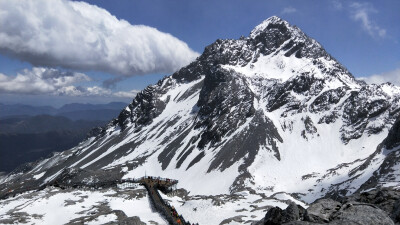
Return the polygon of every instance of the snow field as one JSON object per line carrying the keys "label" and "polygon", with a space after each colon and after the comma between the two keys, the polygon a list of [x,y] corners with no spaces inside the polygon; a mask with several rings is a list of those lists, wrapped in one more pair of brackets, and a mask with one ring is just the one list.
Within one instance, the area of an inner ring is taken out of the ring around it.
{"label": "snow field", "polygon": [[[42,191],[34,193],[27,193],[19,195],[14,198],[4,200],[0,200],[0,221],[4,219],[9,219],[13,217],[13,213],[26,213],[31,216],[28,219],[27,224],[46,224],[51,225],[64,224],[74,219],[88,216],[92,216],[99,212],[98,205],[106,205],[112,210],[122,210],[128,217],[139,216],[140,220],[148,224],[152,221],[162,224],[166,224],[163,218],[156,212],[152,211],[149,200],[146,192],[146,196],[139,198],[129,198],[127,194],[120,194],[116,196],[117,192],[113,190],[92,191],[80,190],[64,191],[54,188],[48,188]],[[87,224],[101,224],[109,222],[115,222],[117,217],[114,213],[109,213],[98,216]],[[141,187],[135,190],[143,189]]]}
{"label": "snow field", "polygon": [[[238,216],[241,216],[243,221],[252,222],[261,220],[265,215],[269,208],[277,206],[281,208],[286,208],[287,204],[277,199],[264,199],[258,195],[253,195],[246,191],[237,194],[233,199],[232,196],[225,195],[211,196],[191,196],[189,200],[186,201],[177,196],[168,197],[167,195],[160,193],[162,197],[177,209],[178,213],[182,214],[186,220],[192,223],[207,224],[219,224],[224,220]],[[244,224],[233,221],[228,224]]]}

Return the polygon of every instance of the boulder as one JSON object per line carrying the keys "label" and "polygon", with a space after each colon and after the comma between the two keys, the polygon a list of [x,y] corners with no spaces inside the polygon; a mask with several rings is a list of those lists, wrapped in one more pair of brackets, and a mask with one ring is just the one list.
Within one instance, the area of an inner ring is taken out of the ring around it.
{"label": "boulder", "polygon": [[283,209],[282,216],[282,223],[286,223],[292,221],[296,221],[300,218],[299,207],[293,202],[291,202],[288,207],[284,210]]}
{"label": "boulder", "polygon": [[279,207],[271,208],[267,213],[264,219],[264,224],[267,225],[272,225],[288,223],[293,221],[297,221],[301,219],[305,213],[305,209],[299,205],[297,205],[293,202],[291,202],[285,210],[280,209]]}
{"label": "boulder", "polygon": [[264,225],[278,225],[282,224],[282,214],[283,210],[278,207],[273,207],[275,208],[271,208],[266,214],[264,220]]}
{"label": "boulder", "polygon": [[324,223],[329,222],[334,213],[338,211],[341,207],[341,203],[338,202],[331,199],[320,199],[310,205],[306,212],[305,216],[305,220],[311,222]]}
{"label": "boulder", "polygon": [[344,224],[349,225],[400,225],[400,194],[399,190],[392,188],[384,188],[380,189],[374,189],[367,192],[357,193],[342,199],[340,202],[330,199],[320,199],[309,205],[310,206],[306,209],[294,203],[290,203],[284,211],[278,207],[272,208],[268,211],[263,221],[259,224],[277,225],[275,224],[294,225],[329,224],[338,225]]}
{"label": "boulder", "polygon": [[334,214],[332,220],[329,224],[353,224],[374,225],[394,225],[394,222],[390,218],[384,211],[373,205],[362,203],[354,202],[352,203],[345,203],[342,207],[338,212]]}
{"label": "boulder", "polygon": [[394,222],[399,223],[400,223],[400,199],[398,199],[395,204],[393,208],[393,210],[391,214],[391,216]]}

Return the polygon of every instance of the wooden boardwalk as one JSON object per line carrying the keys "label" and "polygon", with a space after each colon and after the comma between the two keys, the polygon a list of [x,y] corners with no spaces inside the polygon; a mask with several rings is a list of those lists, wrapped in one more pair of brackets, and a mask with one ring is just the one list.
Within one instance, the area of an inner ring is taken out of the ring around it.
{"label": "wooden boardwalk", "polygon": [[191,225],[191,223],[186,221],[183,216],[178,213],[175,208],[162,199],[158,191],[159,190],[168,190],[179,182],[176,180],[167,179],[150,177],[145,177],[140,181],[146,188],[150,196],[150,198],[156,210],[159,211],[170,224],[183,225]]}

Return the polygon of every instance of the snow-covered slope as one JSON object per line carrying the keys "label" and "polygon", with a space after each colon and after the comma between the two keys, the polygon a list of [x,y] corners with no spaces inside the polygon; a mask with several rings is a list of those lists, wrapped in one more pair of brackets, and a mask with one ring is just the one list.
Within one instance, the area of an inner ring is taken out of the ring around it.
{"label": "snow-covered slope", "polygon": [[25,193],[14,198],[1,201],[0,214],[0,224],[47,224],[51,225],[60,224],[90,224],[94,225],[101,224],[115,224],[120,221],[120,224],[144,224],[142,222],[149,224],[166,224],[165,220],[157,213],[152,210],[150,203],[148,199],[147,192],[144,188],[138,187],[134,189],[110,190],[95,191],[87,190],[61,190],[57,188],[49,188],[43,191]]}
{"label": "snow-covered slope", "polygon": [[[42,185],[55,179],[68,168],[79,168],[89,171],[109,169],[120,170],[123,178],[138,177],[146,174],[179,179],[179,187],[186,188],[191,194],[210,195],[241,193],[245,192],[267,197],[280,192],[289,193],[306,202],[310,202],[326,194],[349,194],[355,192],[380,166],[390,152],[377,154],[379,144],[384,140],[399,114],[400,88],[391,84],[369,85],[355,79],[348,70],[326,52],[320,44],[303,33],[300,29],[277,17],[271,17],[255,28],[248,37],[237,40],[218,40],[205,48],[204,53],[189,65],[143,90],[107,127],[75,148],[31,165],[3,179],[1,190],[29,185]],[[389,172],[388,176],[398,176],[397,172]],[[367,165],[365,169],[359,171],[360,165]],[[371,157],[378,157],[369,164]]]}

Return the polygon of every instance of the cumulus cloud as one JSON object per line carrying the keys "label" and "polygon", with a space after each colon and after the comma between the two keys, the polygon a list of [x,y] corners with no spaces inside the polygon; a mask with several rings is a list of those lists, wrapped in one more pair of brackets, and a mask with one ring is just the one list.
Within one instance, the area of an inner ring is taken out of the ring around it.
{"label": "cumulus cloud", "polygon": [[397,69],[392,71],[390,71],[385,73],[372,75],[367,77],[363,77],[359,78],[370,84],[374,83],[375,84],[380,84],[384,83],[389,82],[395,85],[400,86],[400,68]]}
{"label": "cumulus cloud", "polygon": [[94,97],[98,96],[124,98],[133,98],[138,91],[134,90],[126,92],[122,91],[114,92],[110,89],[97,86],[85,87],[81,86],[82,82],[87,82],[93,80],[85,74],[76,72],[62,71],[56,69],[39,67],[35,67],[30,70],[26,69],[18,73],[14,76],[10,76],[0,73],[0,94],[13,94],[36,95],[43,94],[57,96],[72,96],[76,97],[81,96],[90,96]]}
{"label": "cumulus cloud", "polygon": [[0,73],[0,93],[23,94],[35,94],[54,93],[58,91],[71,86],[72,84],[91,80],[91,78],[86,75],[82,73],[70,72],[65,72],[54,69],[44,68],[38,68],[36,67],[31,70],[26,69],[19,73],[15,76],[8,76],[4,74]]}
{"label": "cumulus cloud", "polygon": [[355,2],[351,4],[350,3],[351,15],[352,19],[361,23],[363,29],[371,36],[375,38],[378,37],[382,38],[386,37],[386,29],[384,29],[377,25],[376,22],[371,19],[371,14],[376,13],[377,13],[377,10],[369,3],[361,3]]}
{"label": "cumulus cloud", "polygon": [[138,92],[141,92],[138,90],[133,90],[129,91],[121,91],[114,93],[115,98],[116,97],[127,98],[134,98]]}
{"label": "cumulus cloud", "polygon": [[289,14],[297,12],[297,9],[291,6],[287,7],[285,7],[282,11],[281,13],[284,14]]}
{"label": "cumulus cloud", "polygon": [[133,25],[122,19],[118,19],[106,10],[84,2],[61,0],[37,0],[33,1],[25,0],[0,0],[0,53],[6,54],[31,63],[36,66],[55,67],[62,67],[68,69],[89,70],[102,71],[114,74],[129,76],[153,73],[170,73],[189,63],[199,55],[189,48],[187,44],[173,36],[148,26],[140,25]]}
{"label": "cumulus cloud", "polygon": [[59,89],[55,92],[49,94],[64,96],[72,96],[76,97],[81,96],[101,96],[108,97],[113,96],[112,90],[96,86],[89,87],[75,86],[67,86]]}

